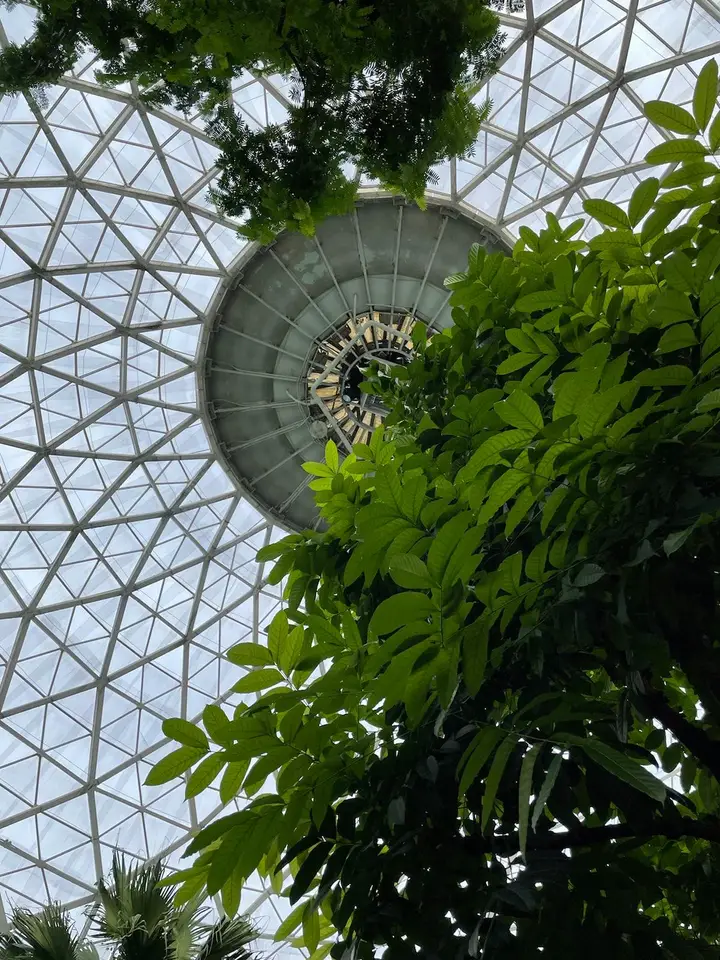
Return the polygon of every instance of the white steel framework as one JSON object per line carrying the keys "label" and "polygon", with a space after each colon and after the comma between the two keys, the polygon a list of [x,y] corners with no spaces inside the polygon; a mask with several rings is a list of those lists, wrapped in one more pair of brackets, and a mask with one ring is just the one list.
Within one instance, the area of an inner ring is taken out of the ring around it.
{"label": "white steel framework", "polygon": [[[143,108],[135,88],[99,89],[89,56],[40,103],[30,96],[0,101],[0,658],[0,900],[34,906],[55,898],[77,907],[88,901],[115,845],[137,856],[178,855],[190,830],[213,814],[218,802],[212,792],[186,804],[181,787],[147,788],[141,784],[150,765],[165,748],[160,725],[166,716],[195,716],[230,685],[220,651],[246,636],[258,640],[279,599],[253,558],[258,546],[279,535],[230,483],[211,451],[198,411],[195,356],[204,317],[231,280],[235,261],[249,252],[207,198],[216,153],[196,119]],[[644,168],[644,153],[667,136],[642,118],[641,102],[660,97],[686,105],[703,62],[720,53],[720,12],[714,0],[527,0],[523,14],[501,14],[508,45],[500,70],[479,96],[491,96],[495,111],[477,141],[474,157],[442,166],[436,190],[447,204],[468,210],[511,239],[522,225],[538,226],[548,209],[567,222],[582,214],[582,200],[592,195],[626,203]],[[245,76],[234,87],[235,102],[251,124],[283,120],[288,82]],[[269,939],[287,907],[256,880],[250,883],[243,905],[257,913]],[[0,42],[26,35],[33,22],[28,8],[0,9]]]}

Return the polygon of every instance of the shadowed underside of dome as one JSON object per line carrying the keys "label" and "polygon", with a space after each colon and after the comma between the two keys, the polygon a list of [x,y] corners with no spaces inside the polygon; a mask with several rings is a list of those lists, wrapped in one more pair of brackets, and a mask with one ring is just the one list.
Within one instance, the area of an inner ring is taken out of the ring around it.
{"label": "shadowed underside of dome", "polygon": [[209,432],[233,477],[260,509],[286,526],[297,528],[314,526],[317,516],[303,461],[322,459],[324,438],[331,437],[346,450],[355,438],[365,440],[380,416],[355,395],[361,364],[373,357],[392,361],[406,351],[414,318],[422,318],[432,332],[452,323],[444,278],[465,268],[469,247],[476,242],[493,252],[506,246],[476,221],[451,209],[431,204],[427,211],[383,198],[361,202],[352,215],[325,220],[314,238],[286,233],[246,262],[207,329],[200,375]]}

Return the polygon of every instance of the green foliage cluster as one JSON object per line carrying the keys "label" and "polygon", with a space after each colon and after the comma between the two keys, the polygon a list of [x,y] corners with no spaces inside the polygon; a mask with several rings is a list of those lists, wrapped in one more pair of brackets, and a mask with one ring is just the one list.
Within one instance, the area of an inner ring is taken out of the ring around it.
{"label": "green foliage cluster", "polygon": [[[187,893],[221,891],[227,911],[235,910],[239,887],[255,868],[282,885],[280,869],[289,864],[294,878],[286,891],[294,908],[278,935],[296,934],[317,960],[328,952],[371,959],[381,946],[387,958],[598,958],[677,960],[720,957],[720,541],[720,171],[711,156],[716,119],[706,145],[694,138],[657,147],[650,159],[690,158],[663,178],[641,181],[625,210],[606,200],[588,200],[585,208],[604,228],[587,243],[577,238],[582,220],[564,228],[551,213],[539,235],[524,227],[511,256],[470,249],[467,272],[450,277],[454,326],[431,337],[417,324],[414,360],[390,376],[376,369],[367,387],[391,408],[385,427],[341,462],[331,441],[323,463],[306,463],[327,530],[288,537],[258,554],[261,561],[277,560],[269,580],[285,583],[285,607],[269,628],[268,644],[238,643],[227,658],[249,670],[233,688],[240,695],[261,694],[228,715],[216,704],[205,709],[202,728],[183,720],[166,721],[165,733],[181,745],[155,767],[147,782],[162,783],[189,770],[189,797],[221,776],[220,795],[226,804],[243,788],[251,802],[203,827],[186,851],[197,858],[179,877]],[[717,101],[717,65],[709,62],[700,75],[692,118],[667,104],[648,104],[647,114],[704,134]]]}
{"label": "green foliage cluster", "polygon": [[117,853],[113,857],[110,878],[98,883],[98,902],[88,910],[93,938],[86,939],[79,934],[67,910],[58,904],[50,904],[36,914],[22,907],[13,910],[6,930],[0,934],[0,960],[100,960],[96,943],[103,947],[103,955],[113,960],[255,960],[251,945],[257,934],[246,917],[222,918],[211,926],[203,922],[207,912],[196,898],[174,904],[177,886],[160,862],[129,864]]}
{"label": "green foliage cluster", "polygon": [[[94,49],[105,63],[99,78],[108,83],[137,82],[147,104],[201,111],[220,150],[220,179],[213,195],[221,210],[244,219],[242,234],[267,243],[283,227],[311,235],[319,219],[351,210],[358,186],[354,175],[345,174],[349,166],[420,203],[435,164],[470,151],[490,104],[473,104],[479,81],[493,70],[503,44],[489,0],[192,0],[35,0],[38,13],[35,33],[25,44],[11,44],[0,53],[0,93],[35,90],[55,81],[74,66],[85,45]],[[257,76],[285,75],[295,79],[287,124],[252,128],[228,102],[231,82],[248,78],[248,70]]]}

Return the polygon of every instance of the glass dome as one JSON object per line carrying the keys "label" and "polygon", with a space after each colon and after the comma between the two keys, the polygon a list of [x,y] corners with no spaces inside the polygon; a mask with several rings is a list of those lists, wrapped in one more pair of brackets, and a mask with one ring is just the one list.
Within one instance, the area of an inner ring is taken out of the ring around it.
{"label": "glass dome", "polygon": [[[194,717],[231,685],[220,654],[230,643],[261,636],[280,599],[253,558],[258,546],[281,535],[232,483],[213,453],[200,416],[195,355],[206,315],[212,312],[247,249],[207,197],[217,154],[195,119],[144,109],[133,88],[100,89],[89,56],[45,98],[6,98],[0,102],[0,472],[0,657],[0,903],[35,907],[53,898],[77,908],[92,900],[94,884],[116,846],[138,857],[179,856],[189,832],[212,815],[220,803],[211,791],[186,804],[181,787],[144,788],[145,773],[166,747],[160,724],[168,716]],[[482,92],[495,106],[470,158],[440,167],[436,192],[447,206],[465,209],[511,241],[522,225],[537,226],[550,209],[564,222],[582,214],[582,200],[592,195],[626,203],[644,167],[643,155],[666,136],[643,119],[641,103],[658,96],[684,105],[706,60],[720,54],[720,11],[713,0],[526,0],[525,12],[501,14],[507,49],[501,67]],[[284,119],[287,84],[247,76],[234,89],[235,102],[251,125]],[[242,906],[259,916],[267,952],[286,904],[256,881],[249,883]],[[33,24],[30,8],[0,9],[0,42],[25,36]]]}

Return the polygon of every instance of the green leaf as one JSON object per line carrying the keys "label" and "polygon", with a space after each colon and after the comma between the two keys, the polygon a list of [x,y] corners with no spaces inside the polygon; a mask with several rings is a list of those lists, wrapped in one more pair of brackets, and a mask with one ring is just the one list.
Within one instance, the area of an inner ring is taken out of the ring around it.
{"label": "green leaf", "polygon": [[471,514],[466,511],[453,517],[437,530],[428,554],[427,563],[429,573],[435,583],[441,584],[447,566],[460,538],[466,530],[471,519]]}
{"label": "green leaf", "polygon": [[256,559],[258,563],[264,563],[278,558],[284,554],[293,544],[300,542],[300,535],[291,535],[274,543],[270,543],[259,549],[256,555]]}
{"label": "green leaf", "polygon": [[691,326],[686,323],[681,323],[673,326],[666,330],[660,340],[657,350],[658,354],[663,354],[687,348],[697,344],[697,338]]}
{"label": "green leaf", "polygon": [[456,477],[456,483],[462,483],[473,479],[485,467],[499,462],[501,453],[506,449],[524,444],[535,433],[525,430],[507,430],[491,437],[480,446],[467,463],[458,473]]}
{"label": "green leaf", "polygon": [[482,815],[481,828],[484,833],[493,810],[495,800],[504,771],[510,756],[516,744],[515,738],[507,736],[498,749],[495,755],[486,780],[482,803]]}
{"label": "green leaf", "polygon": [[517,299],[514,305],[515,310],[526,313],[531,313],[539,310],[543,310],[562,305],[566,302],[563,295],[557,291],[553,290],[551,291],[540,291],[524,295]]}
{"label": "green leaf", "polygon": [[703,67],[697,80],[693,98],[693,113],[699,131],[703,132],[709,122],[716,104],[718,95],[718,65],[716,60],[711,59]]}
{"label": "green leaf", "polygon": [[697,140],[689,139],[672,139],[652,148],[645,157],[646,161],[651,164],[680,163],[707,156],[708,152],[707,148]]}
{"label": "green leaf", "polygon": [[526,517],[535,502],[536,497],[531,488],[528,486],[520,492],[511,508],[507,513],[504,534],[506,538],[510,538],[517,527]]}
{"label": "green leaf", "polygon": [[256,692],[272,686],[283,681],[283,676],[276,668],[269,667],[254,670],[248,673],[239,681],[233,686],[233,690],[238,693],[247,693]]}
{"label": "green leaf", "polygon": [[677,216],[678,212],[674,204],[665,204],[653,211],[646,219],[642,227],[640,235],[640,240],[643,245],[658,236],[671,222]]}
{"label": "green leaf", "polygon": [[285,919],[280,924],[277,929],[274,940],[279,941],[287,939],[302,923],[303,915],[308,905],[305,900],[295,907]]}
{"label": "green leaf", "polygon": [[487,624],[481,621],[476,621],[466,627],[463,635],[462,648],[463,652],[462,667],[463,679],[468,689],[469,693],[473,696],[477,693],[482,684],[486,670],[488,649],[489,631]]}
{"label": "green leaf", "polygon": [[312,614],[305,617],[305,621],[306,625],[321,642],[330,644],[339,649],[344,648],[345,644],[342,634],[338,628],[325,616]]}
{"label": "green leaf", "polygon": [[298,871],[290,893],[290,902],[294,903],[304,895],[309,888],[333,847],[332,843],[328,841],[322,841],[309,851]]}
{"label": "green leaf", "polygon": [[650,270],[645,268],[636,268],[628,271],[622,279],[622,284],[624,287],[641,286],[654,286],[656,282],[656,278]]}
{"label": "green leaf", "polygon": [[349,649],[358,651],[363,649],[363,640],[359,630],[357,621],[351,612],[348,610],[342,613],[343,640]]}
{"label": "green leaf", "polygon": [[659,191],[659,180],[656,178],[648,178],[640,183],[633,193],[629,203],[628,211],[628,215],[630,223],[634,228],[646,215],[650,211]]}
{"label": "green leaf", "polygon": [[697,773],[697,760],[693,757],[687,757],[682,761],[681,770],[681,782],[682,788],[685,794],[689,794],[694,784]]}
{"label": "green leaf", "polygon": [[529,335],[521,329],[513,328],[508,328],[505,332],[506,339],[519,351],[529,352],[536,357],[540,352],[537,345]]}
{"label": "green leaf", "polygon": [[520,587],[523,564],[523,556],[521,551],[518,551],[510,556],[505,558],[498,569],[498,581],[501,588],[506,592],[512,594],[517,594]]}
{"label": "green leaf", "polygon": [[338,448],[332,439],[327,441],[325,448],[325,460],[327,465],[331,470],[334,475],[339,471],[339,459]]}
{"label": "green leaf", "polygon": [[286,613],[280,610],[273,619],[268,629],[268,649],[273,660],[277,664],[279,657],[281,648],[287,636],[288,630],[288,622]]}
{"label": "green leaf", "polygon": [[[422,667],[413,669],[403,693],[403,700],[406,707],[409,727],[413,729],[419,724],[433,700],[428,698],[431,684],[436,674],[437,659],[427,663]],[[450,677],[449,669],[446,675]]]}
{"label": "green leaf", "polygon": [[654,408],[657,401],[657,395],[653,395],[640,407],[620,418],[610,427],[608,433],[609,437],[612,441],[616,441],[625,436],[643,422]]}
{"label": "green leaf", "polygon": [[[687,255],[679,251],[666,260],[663,265],[664,276],[669,286],[675,291],[684,294],[693,292],[695,287],[695,270]],[[690,317],[694,313],[691,308]]]}
{"label": "green leaf", "polygon": [[425,501],[427,490],[427,479],[423,476],[409,478],[402,487],[403,511],[408,518],[414,523],[417,521]]}
{"label": "green leaf", "polygon": [[515,390],[507,399],[494,405],[494,409],[504,422],[519,429],[536,432],[543,428],[543,419],[538,403],[522,390]]}
{"label": "green leaf", "polygon": [[390,827],[401,826],[405,823],[405,800],[401,797],[396,797],[389,803],[387,818]]}
{"label": "green leaf", "polygon": [[666,795],[666,789],[664,784],[650,773],[638,762],[627,755],[609,746],[596,738],[585,738],[562,734],[564,741],[575,745],[583,749],[587,756],[604,769],[629,785],[660,802],[664,802]]}
{"label": "green leaf", "polygon": [[176,892],[173,898],[173,902],[174,906],[181,906],[186,903],[202,894],[205,886],[205,874],[203,873],[190,878],[184,882]]}
{"label": "green leaf", "polygon": [[642,386],[685,386],[693,381],[693,374],[689,367],[678,365],[669,365],[653,370],[648,370],[642,371],[636,375],[634,379],[636,383]]}
{"label": "green leaf", "polygon": [[693,184],[701,183],[705,180],[711,177],[715,177],[719,172],[716,164],[705,161],[698,161],[691,163],[685,164],[663,178],[663,188],[666,189]]}
{"label": "green leaf", "polygon": [[531,825],[534,831],[550,796],[561,767],[562,761],[562,755],[556,752],[553,757],[534,805]]}
{"label": "green leaf", "polygon": [[475,551],[482,542],[485,530],[481,527],[472,527],[463,536],[454,548],[443,574],[442,583],[442,589],[447,592],[459,578],[465,584],[474,572],[481,560],[482,555],[474,555]]}
{"label": "green leaf", "polygon": [[389,573],[395,583],[404,588],[428,588],[433,584],[425,563],[419,558],[412,554],[397,554],[392,557],[389,566]]}
{"label": "green leaf", "polygon": [[508,375],[529,365],[538,359],[538,353],[517,353],[510,356],[497,367],[496,372],[499,375]]}
{"label": "green leaf", "polygon": [[206,751],[200,748],[188,746],[183,746],[163,758],[152,768],[145,781],[146,786],[156,786],[164,784],[182,775],[195,763],[203,757]]}
{"label": "green leaf", "polygon": [[708,134],[708,138],[711,150],[716,153],[720,147],[720,112],[718,112],[711,125]]}
{"label": "green leaf", "polygon": [[521,226],[518,231],[521,239],[527,246],[530,250],[537,251],[539,237],[531,229],[526,226]]}
{"label": "green leaf", "polygon": [[291,630],[282,646],[280,651],[278,665],[285,674],[289,675],[296,666],[299,660],[304,647],[304,637],[305,633],[302,626],[298,625]]}
{"label": "green leaf", "polygon": [[530,809],[530,798],[532,791],[532,783],[534,767],[542,746],[541,744],[534,744],[524,755],[519,778],[519,799],[518,803],[519,835],[520,854],[525,858]]}
{"label": "green leaf", "polygon": [[671,773],[683,759],[683,746],[679,743],[675,742],[668,747],[663,754],[662,759],[662,767],[664,772]]}
{"label": "green leaf", "polygon": [[656,298],[651,309],[651,321],[657,327],[664,328],[676,323],[690,320],[695,321],[696,315],[690,299],[685,292],[674,289],[665,288]]}
{"label": "green leaf", "polygon": [[352,586],[358,578],[362,576],[365,571],[365,564],[366,558],[363,544],[361,542],[360,546],[356,547],[350,555],[350,558],[347,563],[343,575],[343,582],[346,587]]}
{"label": "green leaf", "polygon": [[241,761],[235,761],[228,763],[227,768],[221,780],[219,792],[222,804],[227,804],[239,793],[250,762],[250,757],[245,760]]}
{"label": "green leaf", "polygon": [[[558,258],[553,265],[552,269],[554,285],[559,294],[563,297],[565,302],[571,300],[574,276],[574,271],[569,259],[563,256]],[[547,215],[552,217],[552,214]]]}
{"label": "green leaf", "polygon": [[242,787],[249,795],[261,786],[269,776],[285,763],[291,760],[296,756],[297,752],[294,748],[288,745],[279,745],[274,749],[258,758],[247,774]]}
{"label": "green leaf", "polygon": [[253,821],[248,818],[223,835],[220,846],[214,851],[208,875],[207,886],[209,895],[213,895],[219,891],[232,874],[243,849],[246,845]]}
{"label": "green leaf", "polygon": [[675,532],[667,536],[663,542],[663,549],[666,555],[670,556],[682,547],[694,530],[694,525],[683,530]]}
{"label": "green leaf", "polygon": [[207,737],[203,731],[196,725],[186,720],[175,718],[164,720],[162,727],[163,732],[167,737],[187,746],[199,748],[205,751],[209,750],[209,745]]}
{"label": "green leaf", "polygon": [[461,288],[467,285],[468,279],[468,273],[457,273],[449,276],[444,279],[444,286],[450,289]]}
{"label": "green leaf", "polygon": [[527,578],[536,582],[543,582],[549,546],[549,540],[543,539],[533,547],[527,558],[525,565],[525,574]]}
{"label": "green leaf", "polygon": [[231,918],[237,914],[239,908],[244,881],[245,879],[240,870],[234,869],[229,878],[223,885],[221,891],[221,897],[224,911],[226,915]]}
{"label": "green leaf", "polygon": [[645,103],[644,112],[650,121],[658,126],[676,133],[696,135],[698,131],[698,126],[692,115],[682,107],[667,101],[655,100]]}
{"label": "green leaf", "polygon": [[320,944],[318,948],[310,955],[309,960],[325,960],[333,946],[333,942],[325,942]]}
{"label": "green leaf", "polygon": [[289,552],[282,555],[274,565],[267,577],[268,583],[274,585],[279,583],[293,568],[295,560],[293,553]]}
{"label": "green leaf", "polygon": [[603,393],[594,395],[584,402],[578,411],[578,426],[581,436],[586,439],[596,435],[604,428],[615,412],[621,402],[628,392],[630,384],[624,383],[611,388]]}
{"label": "green leaf", "polygon": [[384,636],[403,626],[419,619],[426,619],[438,611],[428,596],[422,593],[409,591],[400,593],[385,600],[377,607],[371,619],[369,629],[378,636]]}
{"label": "green leaf", "polygon": [[716,409],[720,406],[720,389],[716,389],[708,392],[699,402],[696,408],[697,412],[703,412]]}
{"label": "green leaf", "polygon": [[553,410],[553,420],[562,419],[576,412],[577,408],[594,392],[599,376],[599,371],[593,371],[591,376],[586,371],[573,374],[565,374],[555,382],[555,402]]}
{"label": "green leaf", "polygon": [[291,743],[301,727],[305,716],[306,706],[304,702],[300,702],[291,707],[281,718],[278,723],[278,731],[283,740],[287,743]]}
{"label": "green leaf", "polygon": [[510,468],[495,481],[488,493],[487,499],[478,516],[478,523],[484,524],[490,521],[498,510],[506,504],[521,488],[530,482],[530,470],[524,471],[518,469]]}
{"label": "green leaf", "polygon": [[302,919],[304,945],[311,954],[317,949],[320,938],[320,919],[318,909],[314,901],[310,900],[306,904]]}
{"label": "green leaf", "polygon": [[579,587],[585,587],[593,584],[600,580],[605,574],[604,568],[595,563],[587,563],[581,568],[574,581],[574,586]]}
{"label": "green leaf", "polygon": [[501,727],[489,726],[481,730],[471,742],[460,761],[458,768],[458,774],[462,770],[459,787],[459,797],[463,797],[490,757],[498,743],[505,733]]}
{"label": "green leaf", "polygon": [[586,213],[604,225],[615,228],[629,229],[631,224],[627,214],[617,205],[605,199],[589,199],[584,201],[583,206]]}
{"label": "green leaf", "polygon": [[657,751],[659,747],[665,745],[665,733],[663,729],[655,728],[646,736],[644,745],[645,749],[652,752]]}
{"label": "green leaf", "polygon": [[272,796],[264,796],[256,799],[250,807],[254,821],[246,843],[238,857],[237,869],[247,878],[253,873],[276,840],[280,834],[284,823],[286,806],[280,797]]}
{"label": "green leaf", "polygon": [[193,798],[207,788],[215,779],[224,766],[226,762],[221,753],[213,753],[205,758],[192,773],[187,782],[185,794],[186,799]]}
{"label": "green leaf", "polygon": [[558,486],[550,495],[544,505],[542,512],[541,531],[544,535],[550,525],[555,514],[570,491],[567,486]]}
{"label": "green leaf", "polygon": [[231,723],[220,706],[216,704],[208,704],[203,711],[203,723],[208,734],[214,742],[221,745],[225,745],[233,741],[233,737]]}
{"label": "green leaf", "polygon": [[226,652],[227,659],[234,664],[240,666],[262,666],[271,664],[273,659],[268,649],[258,643],[248,642],[244,642],[235,645]]}
{"label": "green leaf", "polygon": [[245,812],[237,812],[220,818],[199,831],[194,837],[182,856],[186,857],[205,849],[227,833],[236,825],[243,822],[246,818]]}
{"label": "green leaf", "polygon": [[569,541],[569,533],[565,532],[552,543],[549,554],[549,558],[551,565],[558,569],[564,567],[565,563],[567,549]]}
{"label": "green leaf", "polygon": [[312,461],[306,461],[301,464],[302,469],[309,474],[322,478],[332,478],[334,475],[332,468],[324,463]]}

